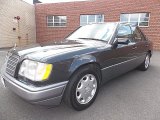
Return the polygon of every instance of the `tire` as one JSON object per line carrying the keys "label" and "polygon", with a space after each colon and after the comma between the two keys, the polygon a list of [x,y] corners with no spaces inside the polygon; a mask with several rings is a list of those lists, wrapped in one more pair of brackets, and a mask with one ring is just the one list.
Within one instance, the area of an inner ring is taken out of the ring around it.
{"label": "tire", "polygon": [[145,58],[144,62],[137,68],[142,71],[146,71],[149,67],[150,63],[150,57],[151,57],[150,53],[148,53]]}
{"label": "tire", "polygon": [[69,106],[78,111],[80,111],[88,108],[95,100],[99,90],[100,80],[100,72],[98,67],[94,65],[88,65],[83,67],[82,67],[72,75],[68,84],[65,91],[64,96],[64,102]]}

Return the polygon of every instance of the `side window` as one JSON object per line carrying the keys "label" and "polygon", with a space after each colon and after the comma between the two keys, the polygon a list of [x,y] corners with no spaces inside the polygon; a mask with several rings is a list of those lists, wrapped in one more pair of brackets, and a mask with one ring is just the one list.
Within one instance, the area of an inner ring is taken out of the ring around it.
{"label": "side window", "polygon": [[126,26],[122,25],[124,26],[120,26],[118,30],[118,35],[117,33],[118,37],[123,38],[130,38],[132,34],[132,30],[131,30],[130,26]]}
{"label": "side window", "polygon": [[142,41],[142,37],[140,32],[137,28],[133,31],[135,42],[137,42]]}
{"label": "side window", "polygon": [[130,26],[126,25],[121,25],[118,30],[118,31],[117,35],[118,41],[123,42],[127,41],[128,43],[132,42],[132,31]]}

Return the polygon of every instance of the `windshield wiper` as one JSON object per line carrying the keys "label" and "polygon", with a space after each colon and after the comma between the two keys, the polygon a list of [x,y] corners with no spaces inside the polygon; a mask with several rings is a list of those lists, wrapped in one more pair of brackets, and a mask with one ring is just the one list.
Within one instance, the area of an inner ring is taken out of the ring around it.
{"label": "windshield wiper", "polygon": [[93,38],[77,38],[80,39],[84,39],[91,40],[104,41],[104,40]]}

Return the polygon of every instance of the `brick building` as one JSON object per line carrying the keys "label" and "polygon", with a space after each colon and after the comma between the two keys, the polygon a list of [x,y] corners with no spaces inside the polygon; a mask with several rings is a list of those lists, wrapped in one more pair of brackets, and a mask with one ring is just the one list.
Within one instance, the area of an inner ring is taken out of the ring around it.
{"label": "brick building", "polygon": [[39,3],[35,4],[36,19],[37,41],[37,42],[52,41],[57,41],[62,39],[75,29],[80,26],[90,23],[99,22],[123,21],[138,25],[142,29],[149,39],[153,41],[154,45],[154,49],[159,50],[160,50],[160,1],[158,0],[103,0],[92,0],[90,1],[73,2],[59,3],[49,3],[43,4]]}

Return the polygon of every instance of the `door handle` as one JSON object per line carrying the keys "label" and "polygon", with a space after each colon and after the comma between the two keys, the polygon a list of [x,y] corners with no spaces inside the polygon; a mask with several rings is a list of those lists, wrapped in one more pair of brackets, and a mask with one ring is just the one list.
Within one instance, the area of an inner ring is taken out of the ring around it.
{"label": "door handle", "polygon": [[135,46],[131,48],[134,50],[137,49],[137,46]]}

